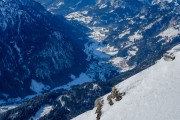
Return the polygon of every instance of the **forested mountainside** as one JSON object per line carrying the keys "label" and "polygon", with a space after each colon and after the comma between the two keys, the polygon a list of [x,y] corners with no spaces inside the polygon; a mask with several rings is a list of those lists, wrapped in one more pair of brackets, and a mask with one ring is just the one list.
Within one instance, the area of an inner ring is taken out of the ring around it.
{"label": "forested mountainside", "polygon": [[[77,74],[78,71],[83,71],[86,66],[86,61],[85,63],[86,56],[82,49],[83,49],[84,45],[82,40],[78,40],[78,32],[68,31],[74,29],[63,19],[58,18],[54,16],[50,13],[45,10],[39,3],[29,0],[7,0],[3,1],[0,1],[0,15],[1,13],[0,22],[0,75],[0,98],[11,97],[15,97],[26,96],[24,95],[39,93],[44,90],[48,90],[53,87],[64,84],[72,80],[69,78],[71,72]],[[80,68],[75,70],[73,72],[72,68]],[[39,89],[34,87],[40,86]],[[83,35],[81,33],[81,38]]]}

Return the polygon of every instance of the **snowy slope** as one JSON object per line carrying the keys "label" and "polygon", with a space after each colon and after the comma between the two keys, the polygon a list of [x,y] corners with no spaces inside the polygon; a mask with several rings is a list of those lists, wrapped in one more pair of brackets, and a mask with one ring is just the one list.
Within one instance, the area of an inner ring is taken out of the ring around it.
{"label": "snowy slope", "polygon": [[[126,92],[126,96],[123,96],[122,100],[118,102],[116,102],[111,107],[108,103],[107,98],[108,95],[103,96],[104,102],[102,109],[102,113],[101,120],[179,120],[180,118],[180,103],[179,105],[180,97],[180,77],[179,73],[180,69],[180,45],[178,45],[168,52],[175,54],[175,59],[172,61],[165,61],[164,58],[163,58],[156,63],[156,64],[149,68],[135,75],[121,83],[116,86],[116,87],[119,91],[120,92]],[[96,116],[95,112],[96,108],[94,108],[94,109],[83,114],[73,119],[74,120],[95,120]]]}
{"label": "snowy slope", "polygon": [[46,115],[50,113],[49,112],[53,109],[52,106],[48,105],[44,105],[46,106],[41,107],[38,111],[35,116],[30,118],[31,119],[35,120],[39,120],[41,117]]}

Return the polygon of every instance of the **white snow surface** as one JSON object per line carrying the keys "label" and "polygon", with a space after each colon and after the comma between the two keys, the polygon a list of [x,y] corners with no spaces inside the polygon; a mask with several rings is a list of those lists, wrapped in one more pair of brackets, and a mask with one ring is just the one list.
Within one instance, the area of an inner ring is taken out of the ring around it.
{"label": "white snow surface", "polygon": [[120,69],[119,72],[124,72],[132,69],[136,66],[130,66],[127,64],[128,60],[128,58],[122,57],[115,57],[109,60],[109,62],[113,64],[111,65],[118,67]]}
{"label": "white snow surface", "polygon": [[138,31],[134,33],[135,34],[131,36],[130,35],[129,40],[133,42],[136,40],[139,40],[143,38],[143,36],[138,32],[140,31]]}
{"label": "white snow surface", "polygon": [[65,2],[60,2],[55,5],[58,6],[58,7],[65,4],[63,3]]}
{"label": "white snow surface", "polygon": [[86,16],[88,12],[89,11],[79,11],[71,13],[64,17],[68,20],[75,20],[81,22],[85,24],[88,24],[94,19],[90,16]]}
{"label": "white snow surface", "polygon": [[[123,96],[122,100],[118,102],[114,102],[113,106],[108,105],[107,96],[108,94],[103,97],[104,101],[104,104],[102,108],[102,113],[101,120],[180,120],[180,103],[179,105],[180,97],[180,61],[180,44],[167,52],[170,52],[174,54],[176,58],[172,61],[165,61],[162,57],[156,64],[137,74],[120,83],[115,87],[121,92],[126,92],[126,96]],[[88,111],[85,113],[80,115],[72,120],[96,120],[96,116],[95,112],[96,108],[92,110]]]}
{"label": "white snow surface", "polygon": [[78,76],[80,77],[75,78],[77,77],[73,75],[69,76],[71,77],[72,80],[73,78],[73,81],[68,83],[68,84],[58,87],[53,89],[52,92],[53,90],[64,89],[69,89],[72,87],[70,86],[78,85],[82,84],[86,82],[91,82],[92,80],[89,76],[84,73],[82,73]]}
{"label": "white snow surface", "polygon": [[37,93],[40,93],[44,90],[48,90],[49,88],[49,86],[42,84],[44,83],[38,82],[37,81],[33,79],[31,83],[30,89]]}
{"label": "white snow surface", "polygon": [[76,78],[71,82],[67,84],[70,86],[77,85],[81,84],[85,82],[89,82],[93,80],[90,78],[89,79],[89,75],[88,77],[85,73],[81,73],[78,78]]}
{"label": "white snow surface", "polygon": [[44,105],[46,106],[41,107],[37,112],[35,116],[32,117],[28,120],[32,120],[30,119],[34,120],[38,120],[42,117],[50,113],[51,110],[53,110],[53,107],[49,105]]}
{"label": "white snow surface", "polygon": [[122,38],[126,35],[130,33],[130,30],[126,30],[128,31],[123,31],[120,35],[119,33],[119,38]]}
{"label": "white snow surface", "polygon": [[160,36],[167,39],[165,40],[167,41],[171,41],[171,39],[179,35],[180,35],[180,27],[178,24],[175,29],[175,27],[170,27],[164,31],[159,34],[158,36]]}
{"label": "white snow surface", "polygon": [[[9,110],[16,108],[18,105],[14,104],[12,105],[10,105],[0,106],[0,114]],[[1,99],[0,102],[1,104]]]}
{"label": "white snow surface", "polygon": [[107,38],[109,31],[107,28],[99,27],[89,27],[92,31],[89,36],[89,38],[91,38],[99,42],[101,42]]}
{"label": "white snow surface", "polygon": [[118,54],[118,49],[113,46],[111,46],[108,44],[105,46],[97,48],[97,50],[109,55],[113,56],[117,54]]}
{"label": "white snow surface", "polygon": [[63,108],[65,104],[65,101],[62,100],[62,96],[61,95],[58,99],[58,102],[59,100],[62,106]]}
{"label": "white snow surface", "polygon": [[172,0],[153,0],[152,3],[153,5],[156,4],[163,2],[167,2],[170,3],[174,1]]}
{"label": "white snow surface", "polygon": [[107,54],[110,52],[113,53],[111,52],[113,51],[109,51],[108,53],[106,53],[107,51],[101,50],[106,46],[98,45],[101,43],[95,42],[91,43],[92,44],[87,43],[85,44],[85,48],[84,52],[88,55],[87,59],[89,62],[92,58],[97,59],[97,58],[100,59],[105,59],[111,57]]}

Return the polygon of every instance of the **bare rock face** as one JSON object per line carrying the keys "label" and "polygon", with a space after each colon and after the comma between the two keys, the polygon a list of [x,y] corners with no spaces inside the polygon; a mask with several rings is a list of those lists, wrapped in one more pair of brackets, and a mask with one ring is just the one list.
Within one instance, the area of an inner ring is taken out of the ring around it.
{"label": "bare rock face", "polygon": [[[125,92],[121,93],[120,94],[116,87],[113,87],[110,95],[107,96],[107,99],[110,106],[112,106],[114,104],[113,101],[113,100],[118,101],[120,101],[125,94]],[[96,119],[96,120],[100,120],[102,114],[102,110],[101,112],[104,102],[104,101],[102,97],[101,97],[97,99],[96,100],[94,104],[94,107],[98,107],[97,108],[95,113],[97,114]]]}
{"label": "bare rock face", "polygon": [[95,102],[95,107],[97,107],[96,111],[97,117],[96,115],[96,120],[100,120],[101,114],[102,116],[102,111],[101,110],[104,103],[104,100],[102,98],[98,98]]}
{"label": "bare rock face", "polygon": [[163,56],[164,60],[167,61],[173,61],[175,59],[175,55],[174,57],[173,53],[165,53]]}
{"label": "bare rock face", "polygon": [[114,104],[112,100],[112,96],[110,95],[109,94],[107,98],[109,105],[113,106],[112,105]]}
{"label": "bare rock face", "polygon": [[123,98],[121,97],[125,95],[125,92],[121,93],[118,92],[117,88],[113,87],[110,95],[108,95],[107,99],[109,103],[109,105],[113,106],[111,105],[115,104],[113,103],[113,99],[115,99],[115,101],[119,101]]}

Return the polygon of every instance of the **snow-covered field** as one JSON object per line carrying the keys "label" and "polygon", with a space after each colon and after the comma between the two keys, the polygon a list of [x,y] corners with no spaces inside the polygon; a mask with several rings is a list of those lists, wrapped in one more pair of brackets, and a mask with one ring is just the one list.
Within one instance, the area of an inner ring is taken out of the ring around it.
{"label": "snow-covered field", "polygon": [[31,84],[30,89],[37,93],[40,93],[44,90],[48,90],[50,87],[46,85],[42,84],[44,83],[38,82],[36,80],[32,80]]}
{"label": "snow-covered field", "polygon": [[119,38],[122,38],[126,35],[130,34],[130,30],[126,30],[128,31],[123,31],[120,35],[119,33]]}
{"label": "snow-covered field", "polygon": [[129,39],[130,41],[134,42],[135,40],[139,40],[143,38],[143,36],[138,32],[140,31],[136,32],[135,31],[134,35],[130,36]]}
{"label": "snow-covered field", "polygon": [[109,30],[105,28],[101,27],[89,27],[92,31],[89,36],[89,38],[91,38],[99,42],[101,42],[106,38],[108,33],[109,33]]}
{"label": "snow-covered field", "polygon": [[34,120],[39,120],[39,118],[40,118],[48,114],[49,114],[49,112],[53,109],[52,106],[48,105],[44,105],[46,106],[41,107],[38,111],[35,116],[31,117],[29,120],[33,119]]}
{"label": "snow-covered field", "polygon": [[7,111],[15,108],[19,105],[13,104],[15,105],[12,105],[0,106],[0,113],[6,112]]}
{"label": "snow-covered field", "polygon": [[119,57],[115,57],[112,59],[108,61],[114,66],[119,68],[121,70],[118,72],[124,72],[132,69],[136,66],[129,66],[127,63],[128,58]]}
{"label": "snow-covered field", "polygon": [[174,0],[153,0],[152,3],[153,4],[158,4],[158,3],[167,1],[169,3],[173,1]]}
{"label": "snow-covered field", "polygon": [[78,76],[80,77],[75,78],[77,77],[73,75],[70,76],[71,79],[73,79],[73,81],[68,83],[68,84],[58,87],[54,88],[52,91],[60,89],[70,89],[72,86],[77,85],[83,84],[85,82],[90,82],[93,80],[91,78],[84,73],[82,73]]}
{"label": "snow-covered field", "polygon": [[[116,88],[121,92],[125,92],[126,94],[122,99],[122,100],[118,102],[114,102],[114,105],[110,106],[108,103],[107,98],[108,94],[103,97],[104,103],[102,109],[102,113],[101,120],[180,120],[180,103],[179,105],[180,97],[180,60],[180,44],[168,52],[175,56],[174,60],[167,61],[163,58],[159,60],[156,64],[145,70],[129,78],[123,82],[117,85]],[[80,115],[72,120],[96,120],[96,116],[95,112],[96,108]]]}
{"label": "snow-covered field", "polygon": [[93,18],[89,16],[86,16],[88,12],[89,11],[82,11],[80,12],[79,10],[78,12],[74,12],[69,14],[66,16],[64,17],[68,20],[75,20],[81,22],[85,24],[89,24],[92,20]]}
{"label": "snow-covered field", "polygon": [[176,25],[178,26],[170,27],[168,28],[159,34],[158,36],[161,36],[163,38],[158,41],[165,40],[166,43],[171,41],[172,39],[172,38],[176,37],[180,35],[180,25]]}

